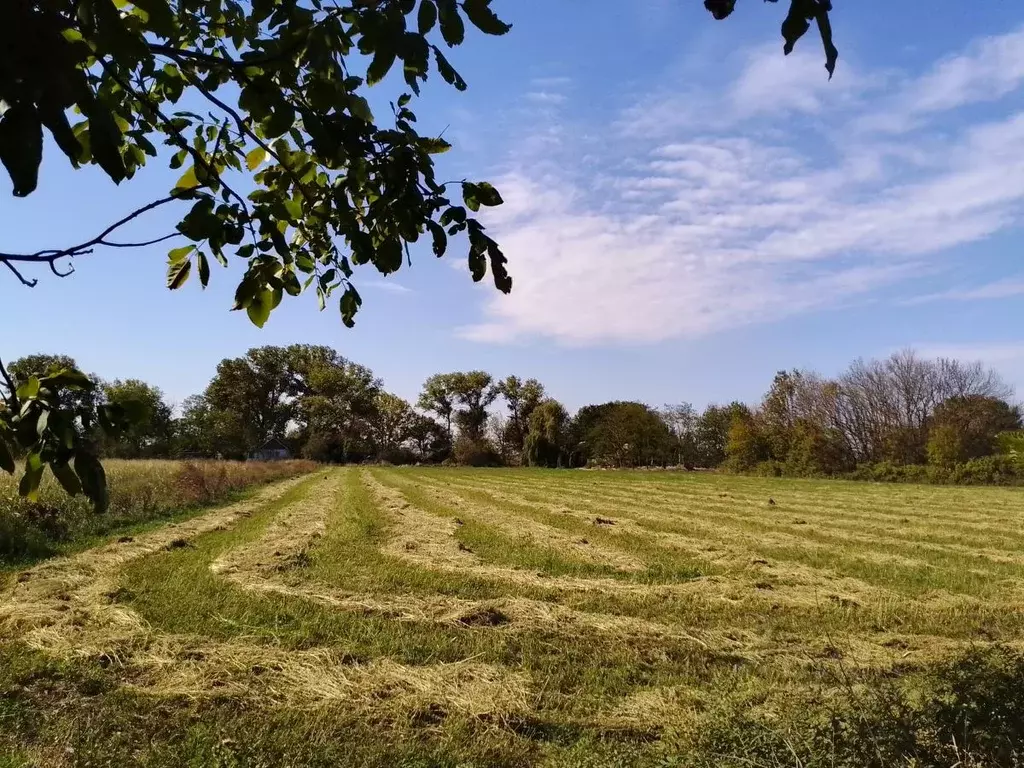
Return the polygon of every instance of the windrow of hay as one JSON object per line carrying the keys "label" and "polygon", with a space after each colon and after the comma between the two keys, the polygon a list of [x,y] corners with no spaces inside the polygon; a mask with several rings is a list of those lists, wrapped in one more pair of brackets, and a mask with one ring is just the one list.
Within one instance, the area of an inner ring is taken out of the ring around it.
{"label": "windrow of hay", "polygon": [[254,699],[266,704],[305,706],[344,702],[370,715],[396,717],[440,706],[467,716],[503,719],[527,713],[530,694],[528,677],[496,666],[468,660],[456,663],[409,666],[384,658],[356,664],[338,650],[323,648],[307,650],[284,649],[240,643],[186,643],[165,637],[133,658],[131,686],[151,694],[196,697],[207,696]]}
{"label": "windrow of hay", "polygon": [[584,543],[579,536],[521,515],[510,515],[507,510],[495,505],[483,504],[470,500],[447,488],[420,482],[415,487],[429,494],[442,504],[496,529],[511,538],[522,538],[535,545],[571,553],[573,557],[598,565],[608,566],[620,571],[641,571],[647,566],[643,561],[619,548],[604,546],[592,539]]}
{"label": "windrow of hay", "polygon": [[117,591],[119,571],[127,564],[179,542],[186,543],[210,531],[230,526],[243,516],[250,515],[262,505],[280,497],[303,480],[293,479],[263,489],[250,499],[218,509],[183,523],[170,525],[130,539],[98,547],[70,557],[53,559],[22,573],[0,605],[0,633],[19,637],[33,647],[59,654],[99,655],[145,633],[145,626],[133,611],[109,599]]}
{"label": "windrow of hay", "polygon": [[[297,651],[241,642],[216,643],[198,637],[157,634],[133,610],[110,599],[116,594],[119,572],[129,563],[172,546],[182,546],[211,531],[222,530],[281,497],[301,481],[293,480],[264,489],[251,500],[229,506],[182,524],[172,525],[126,542],[107,545],[70,557],[50,561],[23,573],[0,606],[0,636],[16,638],[34,648],[54,655],[87,658],[120,668],[128,685],[138,690],[161,695],[252,697],[264,702],[300,705],[339,701],[394,716],[426,707],[440,706],[469,715],[505,718],[525,712],[529,681],[519,673],[475,662],[407,666],[384,659],[354,665],[342,653],[327,649]],[[309,510],[321,510],[332,494],[334,484],[321,482],[312,487],[310,495],[281,510],[286,523],[275,526],[275,534],[287,529],[287,521],[310,519]]]}
{"label": "windrow of hay", "polygon": [[[649,594],[663,590],[672,590],[685,585],[655,585],[635,583],[600,577],[590,578],[541,575],[533,571],[484,563],[476,554],[459,547],[455,534],[458,524],[456,520],[429,513],[408,502],[399,488],[384,485],[372,476],[366,475],[365,483],[380,504],[400,521],[401,535],[383,548],[387,554],[423,568],[464,573],[510,583],[571,591],[631,594]],[[466,512],[475,519],[476,512],[467,505]],[[517,523],[522,519],[517,517],[513,523]]]}

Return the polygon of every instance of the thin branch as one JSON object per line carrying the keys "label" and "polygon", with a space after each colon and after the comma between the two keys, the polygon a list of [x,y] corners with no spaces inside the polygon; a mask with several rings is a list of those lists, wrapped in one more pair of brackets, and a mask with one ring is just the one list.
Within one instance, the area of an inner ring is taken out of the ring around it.
{"label": "thin branch", "polygon": [[[49,268],[54,275],[60,278],[67,277],[74,273],[75,269],[73,264],[69,264],[66,271],[60,271],[56,266],[56,261],[49,261]],[[85,252],[87,253],[91,253],[91,249]]]}
{"label": "thin branch", "polygon": [[8,392],[8,398],[6,398],[15,411],[20,407],[19,406],[17,394],[17,389],[12,378],[4,365],[2,360],[0,360],[0,373],[5,381]]}
{"label": "thin branch", "polygon": [[23,285],[32,288],[36,286],[38,281],[34,279],[30,280],[26,279],[14,265],[7,261],[4,261],[5,266],[10,270]]}
{"label": "thin branch", "polygon": [[115,230],[133,220],[142,214],[154,209],[167,203],[180,199],[180,197],[175,195],[169,195],[140,208],[130,214],[109,227],[105,230],[92,242],[87,245],[100,244],[110,234]]}
{"label": "thin branch", "polygon": [[105,241],[102,244],[106,246],[118,248],[131,248],[144,247],[160,243],[176,237],[182,236],[180,232],[174,232],[164,236],[147,241],[142,242],[124,243],[120,243]]}
{"label": "thin branch", "polygon": [[85,255],[93,252],[96,246],[123,247],[141,247],[163,241],[177,234],[167,236],[147,242],[131,244],[112,243],[105,239],[119,228],[129,223],[141,215],[167,203],[180,198],[172,195],[155,201],[139,208],[111,225],[98,235],[82,243],[63,249],[48,249],[29,254],[0,253],[0,263],[4,263],[20,280],[25,286],[34,287],[38,281],[25,279],[15,267],[13,262],[30,263],[46,263],[54,274],[60,277],[66,277],[75,270],[62,271],[57,268],[55,262],[61,258]]}

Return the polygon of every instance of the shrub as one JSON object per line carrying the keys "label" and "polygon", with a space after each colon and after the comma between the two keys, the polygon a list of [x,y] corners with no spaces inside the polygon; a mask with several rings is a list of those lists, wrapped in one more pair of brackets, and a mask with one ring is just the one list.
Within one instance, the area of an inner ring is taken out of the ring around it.
{"label": "shrub", "polygon": [[970,460],[953,468],[951,472],[952,482],[968,485],[982,484],[1001,485],[1015,485],[1024,483],[1024,466],[1019,459],[1008,456],[989,456]]}
{"label": "shrub", "polygon": [[788,473],[785,466],[780,462],[773,460],[759,462],[753,469],[752,473],[757,476],[764,477],[782,477]]}
{"label": "shrub", "polygon": [[461,436],[455,440],[452,457],[453,463],[463,466],[482,467],[497,467],[502,466],[501,457],[488,440],[474,440],[468,437]]}

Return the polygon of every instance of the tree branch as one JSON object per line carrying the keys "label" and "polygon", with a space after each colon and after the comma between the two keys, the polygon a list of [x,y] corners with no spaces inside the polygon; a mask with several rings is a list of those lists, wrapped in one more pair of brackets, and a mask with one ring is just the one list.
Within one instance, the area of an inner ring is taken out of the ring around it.
{"label": "tree branch", "polygon": [[8,268],[23,285],[32,288],[37,285],[38,281],[34,279],[30,280],[26,279],[14,265],[8,261],[3,261],[4,265]]}
{"label": "tree branch", "polygon": [[93,252],[96,246],[102,246],[123,248],[130,247],[143,247],[165,241],[180,234],[176,232],[153,240],[135,243],[117,243],[105,239],[115,231],[145,213],[180,198],[173,195],[155,201],[141,207],[109,226],[98,235],[84,242],[62,249],[48,249],[26,254],[0,252],[0,260],[26,287],[35,287],[38,281],[26,279],[15,266],[15,263],[47,264],[52,272],[59,277],[66,277],[74,272],[73,266],[64,272],[57,268],[56,263],[59,259],[89,254]]}

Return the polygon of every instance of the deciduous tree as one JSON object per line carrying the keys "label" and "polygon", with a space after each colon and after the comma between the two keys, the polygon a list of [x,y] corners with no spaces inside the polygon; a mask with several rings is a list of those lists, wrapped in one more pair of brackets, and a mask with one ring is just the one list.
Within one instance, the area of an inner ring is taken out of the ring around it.
{"label": "deciduous tree", "polygon": [[569,416],[563,405],[556,400],[546,399],[539,403],[531,411],[528,431],[525,442],[525,454],[527,463],[531,466],[559,468],[567,464],[566,450],[567,432]]}
{"label": "deciduous tree", "polygon": [[117,405],[128,414],[130,423],[117,438],[107,440],[104,448],[106,455],[124,458],[165,457],[169,454],[173,433],[172,407],[165,401],[162,390],[137,379],[127,379],[104,383],[102,387],[103,395],[108,403]]}

